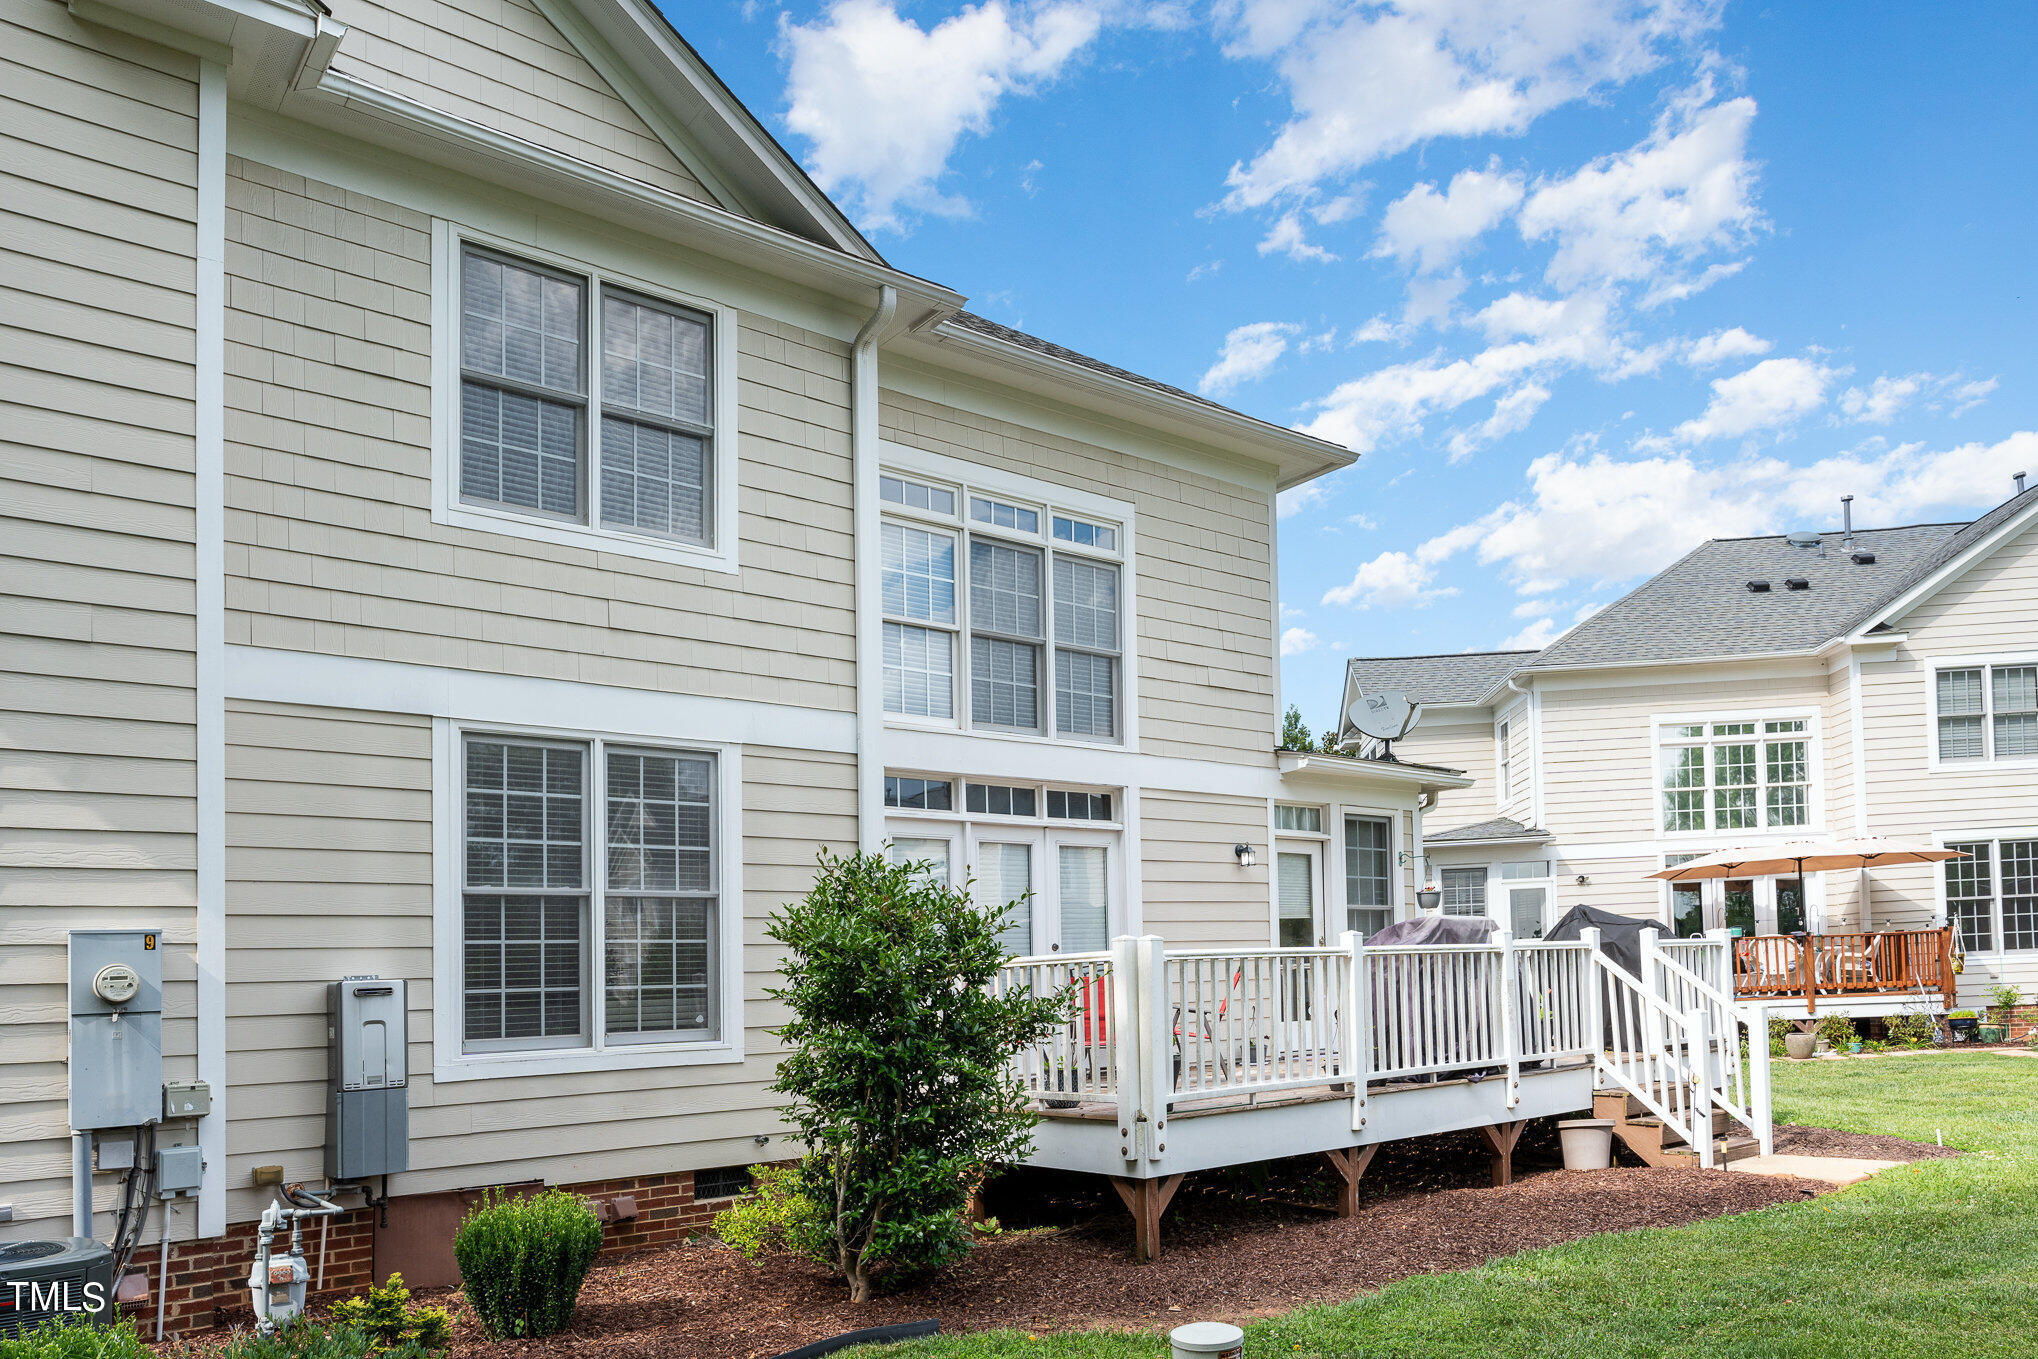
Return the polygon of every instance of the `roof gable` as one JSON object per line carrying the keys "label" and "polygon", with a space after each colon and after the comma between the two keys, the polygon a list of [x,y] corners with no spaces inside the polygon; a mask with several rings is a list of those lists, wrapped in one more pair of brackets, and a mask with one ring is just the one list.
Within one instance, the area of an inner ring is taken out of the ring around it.
{"label": "roof gable", "polygon": [[2012,497],[1966,525],[1905,571],[1885,595],[1851,618],[1840,632],[1848,634],[1891,624],[1992,553],[1998,547],[2016,537],[2025,525],[2038,519],[2038,486]]}

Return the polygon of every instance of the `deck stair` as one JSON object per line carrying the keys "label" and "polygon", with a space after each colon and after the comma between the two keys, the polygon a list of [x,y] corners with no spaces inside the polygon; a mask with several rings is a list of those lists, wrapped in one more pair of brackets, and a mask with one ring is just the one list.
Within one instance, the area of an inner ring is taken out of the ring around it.
{"label": "deck stair", "polygon": [[[1682,1129],[1667,1124],[1625,1091],[1597,1091],[1594,1103],[1595,1117],[1612,1120],[1615,1139],[1650,1167],[1695,1168],[1701,1161],[1697,1151],[1687,1140]],[[1714,1161],[1717,1165],[1761,1155],[1760,1139],[1748,1133],[1727,1111],[1715,1109],[1712,1118]]]}

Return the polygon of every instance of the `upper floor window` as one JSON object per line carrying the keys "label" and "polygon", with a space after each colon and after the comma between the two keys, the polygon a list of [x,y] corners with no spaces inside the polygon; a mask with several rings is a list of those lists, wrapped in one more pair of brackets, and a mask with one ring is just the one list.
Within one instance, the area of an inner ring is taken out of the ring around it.
{"label": "upper floor window", "polygon": [[1937,670],[1934,679],[1938,760],[1946,762],[2038,757],[2038,663],[2007,665],[1981,665]]}
{"label": "upper floor window", "polygon": [[881,552],[885,709],[890,714],[948,722],[975,729],[1115,742],[1123,730],[1123,669],[1122,528],[986,488],[943,484],[902,473],[887,473],[880,479],[880,499],[886,503]]}
{"label": "upper floor window", "polygon": [[1664,728],[1660,753],[1663,829],[1668,832],[1796,827],[1809,824],[1810,764],[1808,722],[1803,718],[1718,721],[1680,725]]}
{"label": "upper floor window", "polygon": [[1504,806],[1510,801],[1512,789],[1512,764],[1510,742],[1511,722],[1503,719],[1498,726],[1496,739],[1497,747],[1497,770],[1496,791],[1498,804]]}

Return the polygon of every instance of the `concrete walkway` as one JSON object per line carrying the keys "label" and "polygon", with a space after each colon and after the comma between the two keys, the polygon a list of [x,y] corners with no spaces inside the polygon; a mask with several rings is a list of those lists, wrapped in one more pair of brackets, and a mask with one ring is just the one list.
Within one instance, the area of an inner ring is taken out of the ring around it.
{"label": "concrete walkway", "polygon": [[1728,1170],[1745,1173],[1802,1178],[1827,1182],[1837,1187],[1854,1184],[1884,1170],[1907,1163],[1896,1161],[1860,1158],[1781,1154],[1773,1154],[1728,1162]]}

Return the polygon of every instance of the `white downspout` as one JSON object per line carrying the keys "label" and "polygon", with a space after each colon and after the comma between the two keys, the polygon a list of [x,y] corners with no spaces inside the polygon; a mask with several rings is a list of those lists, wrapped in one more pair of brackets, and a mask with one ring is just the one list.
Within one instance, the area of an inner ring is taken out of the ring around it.
{"label": "white downspout", "polygon": [[882,846],[882,758],[878,748],[882,724],[882,657],[880,620],[879,493],[879,399],[877,350],[881,336],[897,310],[897,291],[890,285],[881,285],[877,307],[855,337],[851,358],[851,439],[853,487],[853,554],[856,661],[856,774],[859,850],[876,853]]}
{"label": "white downspout", "polygon": [[1525,697],[1525,715],[1529,721],[1531,790],[1531,824],[1539,828],[1544,826],[1544,798],[1542,760],[1541,708],[1539,691],[1520,686],[1515,675],[1509,675],[1505,681],[1506,688]]}

